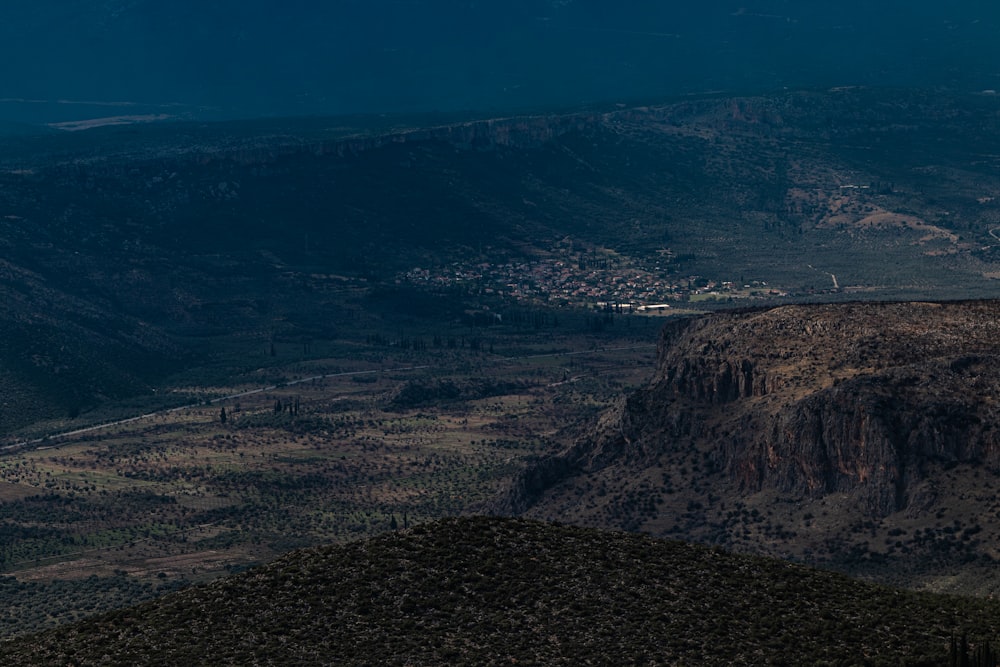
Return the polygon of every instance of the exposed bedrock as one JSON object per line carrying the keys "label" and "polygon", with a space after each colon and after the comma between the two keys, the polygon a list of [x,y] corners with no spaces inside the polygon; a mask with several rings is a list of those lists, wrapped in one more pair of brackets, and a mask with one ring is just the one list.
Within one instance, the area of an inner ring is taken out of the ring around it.
{"label": "exposed bedrock", "polygon": [[[1000,395],[1000,305],[995,300],[957,303],[848,304],[786,307],[754,312],[726,313],[671,322],[663,330],[656,373],[650,385],[631,394],[603,416],[595,432],[541,466],[532,483],[535,493],[574,470],[592,472],[613,464],[652,465],[672,450],[696,448],[709,456],[735,486],[748,494],[767,488],[804,496],[838,493],[855,496],[872,516],[883,516],[908,507],[930,467],[963,463],[986,466],[1000,473],[997,399]],[[526,487],[510,508],[529,506],[534,500]]]}

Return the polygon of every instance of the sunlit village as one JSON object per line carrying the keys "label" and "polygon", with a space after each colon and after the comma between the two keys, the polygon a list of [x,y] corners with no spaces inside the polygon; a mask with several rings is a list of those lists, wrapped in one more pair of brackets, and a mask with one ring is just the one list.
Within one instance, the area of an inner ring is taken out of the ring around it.
{"label": "sunlit village", "polygon": [[624,312],[663,313],[680,303],[694,303],[714,300],[759,299],[788,296],[788,292],[770,287],[766,281],[756,280],[744,282],[681,274],[671,266],[673,252],[664,250],[659,253],[659,263],[643,266],[610,251],[583,253],[562,252],[557,256],[500,263],[484,262],[470,263],[456,262],[432,268],[415,267],[396,276],[397,283],[444,289],[464,288],[468,293],[512,299],[519,302],[538,305],[609,308]]}

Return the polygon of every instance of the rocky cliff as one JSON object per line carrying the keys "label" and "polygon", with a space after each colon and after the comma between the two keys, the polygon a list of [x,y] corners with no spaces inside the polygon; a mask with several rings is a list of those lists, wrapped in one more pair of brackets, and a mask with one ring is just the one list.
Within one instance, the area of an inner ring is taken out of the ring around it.
{"label": "rocky cliff", "polygon": [[[549,517],[563,513],[580,522],[686,535],[771,552],[775,536],[792,555],[801,555],[802,541],[775,520],[769,535],[748,533],[733,509],[754,506],[771,517],[776,499],[788,508],[787,518],[809,535],[809,547],[842,558],[850,541],[865,525],[871,534],[899,535],[926,518],[941,521],[961,503],[963,513],[994,511],[1000,466],[997,396],[1000,392],[1000,302],[981,301],[956,303],[864,303],[782,307],[764,311],[725,313],[671,322],[663,331],[654,379],[603,416],[596,435],[581,437],[574,446],[533,468],[497,508]],[[819,511],[828,517],[824,522],[811,518]]]}
{"label": "rocky cliff", "polygon": [[847,492],[861,496],[872,514],[882,516],[908,507],[929,463],[982,463],[994,472],[1000,471],[996,397],[1000,388],[999,305],[994,302],[939,304],[922,303],[784,307],[763,312],[709,317],[668,326],[661,340],[659,365],[652,385],[627,402],[621,415],[623,451],[639,448],[649,455],[682,440],[713,439],[721,468],[745,491],[758,491],[765,487],[812,494]]}
{"label": "rocky cliff", "polygon": [[981,463],[1000,473],[1000,438],[996,398],[1000,390],[1000,302],[927,303],[790,306],[759,312],[715,315],[675,322],[665,328],[660,341],[658,366],[652,384],[627,399],[604,422],[597,446],[578,450],[583,467],[593,469],[613,451],[631,460],[650,460],[674,447],[712,441],[714,460],[741,489],[752,492],[766,488],[813,494],[848,492],[863,497],[870,512],[880,516],[907,508],[928,464]]}

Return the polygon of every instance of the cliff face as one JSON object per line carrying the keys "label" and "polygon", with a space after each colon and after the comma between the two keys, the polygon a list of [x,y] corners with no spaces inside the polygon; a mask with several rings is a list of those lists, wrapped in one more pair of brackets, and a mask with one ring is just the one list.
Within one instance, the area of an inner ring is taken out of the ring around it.
{"label": "cliff face", "polygon": [[791,306],[754,312],[726,313],[673,321],[662,332],[656,373],[648,386],[625,397],[570,448],[533,466],[497,505],[496,510],[598,526],[620,528],[724,545],[729,548],[794,558],[898,584],[977,593],[1000,591],[993,560],[1000,547],[1000,409],[1000,301],[951,303],[885,303]]}
{"label": "cliff face", "polygon": [[928,464],[976,463],[1000,473],[1000,441],[996,427],[999,414],[994,399],[1000,389],[999,305],[994,302],[947,304],[854,304],[830,306],[796,306],[749,314],[721,315],[674,325],[665,331],[660,344],[660,359],[653,385],[625,407],[633,441],[657,442],[654,452],[682,438],[713,438],[720,467],[743,489],[752,492],[767,488],[811,494],[853,493],[861,497],[872,514],[881,516],[907,508]]}
{"label": "cliff face", "polygon": [[929,363],[920,369],[904,368],[862,376],[813,393],[768,416],[752,411],[742,419],[746,426],[725,443],[726,469],[742,487],[753,491],[769,486],[782,490],[814,494],[855,492],[860,496],[873,515],[882,516],[908,508],[916,485],[926,477],[926,468],[933,463],[952,464],[961,462],[987,465],[992,472],[998,472],[998,443],[995,406],[981,401],[985,393],[996,393],[997,358],[989,356],[965,367],[965,358]]}
{"label": "cliff face", "polygon": [[[1000,302],[790,306],[750,313],[726,313],[671,322],[660,337],[658,366],[651,385],[629,396],[602,418],[596,437],[583,439],[543,470],[561,473],[571,469],[591,473],[613,465],[652,466],[674,453],[696,449],[739,493],[752,494],[766,490],[814,498],[830,494],[849,494],[873,517],[884,517],[927,499],[923,483],[933,468],[963,464],[982,466],[992,474],[1000,473],[1000,412],[995,401],[1000,392]],[[541,468],[533,472],[532,488],[542,487]],[[527,507],[534,499],[524,496],[508,507]]]}

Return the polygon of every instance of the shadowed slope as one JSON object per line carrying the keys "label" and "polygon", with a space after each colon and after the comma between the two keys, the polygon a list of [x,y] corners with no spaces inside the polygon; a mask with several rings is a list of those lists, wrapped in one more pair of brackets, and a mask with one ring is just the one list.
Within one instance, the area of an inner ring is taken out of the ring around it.
{"label": "shadowed slope", "polygon": [[4,664],[72,663],[77,664],[320,664],[511,664],[651,663],[656,664],[751,664],[865,660],[866,664],[929,664],[946,656],[949,635],[959,629],[989,636],[998,629],[983,620],[1000,609],[990,603],[900,592],[773,560],[733,555],[706,548],[636,536],[513,520],[471,518],[447,520],[349,545],[295,552],[265,567],[62,630],[20,640],[0,648]]}

